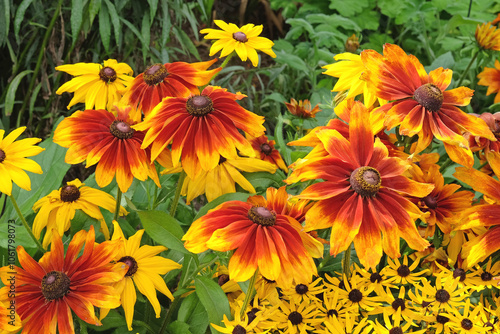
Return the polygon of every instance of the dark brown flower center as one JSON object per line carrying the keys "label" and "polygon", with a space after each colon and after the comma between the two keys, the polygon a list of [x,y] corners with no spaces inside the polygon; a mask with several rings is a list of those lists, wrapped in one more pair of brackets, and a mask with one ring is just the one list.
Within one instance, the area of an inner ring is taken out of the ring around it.
{"label": "dark brown flower center", "polygon": [[6,156],[5,152],[4,151],[0,149],[0,163],[1,163],[5,160]]}
{"label": "dark brown flower center", "polygon": [[401,327],[397,326],[399,327],[395,327],[389,330],[389,334],[403,334],[403,329],[402,331]]}
{"label": "dark brown flower center", "polygon": [[401,265],[397,270],[397,274],[401,277],[405,277],[409,276],[411,272],[410,271],[408,266],[406,265]]}
{"label": "dark brown flower center", "polygon": [[256,314],[259,311],[261,311],[257,308],[252,308],[252,310],[248,312],[247,311],[248,320],[248,324],[249,324],[257,317]]}
{"label": "dark brown flower center", "polygon": [[428,208],[432,209],[436,209],[438,205],[437,204],[437,198],[431,195],[427,195],[427,196],[422,199],[422,200]]}
{"label": "dark brown flower center", "polygon": [[187,110],[190,115],[200,117],[206,115],[214,110],[212,99],[207,96],[201,95],[197,95],[191,97],[187,100],[186,105]]}
{"label": "dark brown flower center", "polygon": [[229,275],[223,274],[221,274],[218,278],[218,285],[221,286],[222,286],[230,280],[229,277]]}
{"label": "dark brown flower center", "polygon": [[362,299],[363,298],[363,294],[358,289],[354,289],[349,292],[348,297],[349,300],[355,303],[359,303]]}
{"label": "dark brown flower center", "polygon": [[440,110],[443,102],[443,93],[438,87],[430,83],[428,83],[421,86],[415,90],[414,95],[414,99],[421,105],[429,111],[436,112]]}
{"label": "dark brown flower center", "polygon": [[351,174],[350,179],[350,184],[354,191],[363,197],[374,197],[377,193],[380,188],[381,184],[381,177],[379,172],[374,168],[366,166],[356,168]]}
{"label": "dark brown flower center", "polygon": [[117,75],[115,70],[113,68],[109,67],[103,67],[99,72],[99,76],[101,80],[107,83],[113,82],[117,79]]}
{"label": "dark brown flower center", "polygon": [[244,43],[248,41],[246,34],[242,32],[237,32],[232,34],[233,37],[236,41]]}
{"label": "dark brown flower center", "polygon": [[153,86],[159,84],[164,81],[164,80],[169,74],[164,65],[160,64],[154,64],[146,69],[143,73],[143,79],[146,84],[150,86]]}
{"label": "dark brown flower center", "polygon": [[437,315],[436,317],[436,321],[441,324],[443,324],[447,323],[450,319],[448,317],[440,315]]}
{"label": "dark brown flower center", "polygon": [[491,273],[487,272],[483,272],[481,275],[482,282],[483,281],[488,281],[492,280],[493,276]]}
{"label": "dark brown flower center", "polygon": [[298,284],[295,288],[295,290],[298,294],[302,295],[307,293],[308,291],[309,290],[307,285],[302,284]]}
{"label": "dark brown flower center", "polygon": [[270,155],[271,154],[273,149],[272,148],[268,143],[264,143],[260,146],[262,153],[263,153],[267,155]]}
{"label": "dark brown flower center", "polygon": [[138,268],[137,262],[136,261],[133,257],[129,256],[124,256],[126,257],[122,257],[118,262],[122,262],[128,265],[129,268],[125,276],[132,276],[137,272]]}
{"label": "dark brown flower center", "polygon": [[51,271],[45,275],[42,279],[41,284],[41,288],[43,296],[45,297],[47,301],[50,301],[58,299],[64,296],[70,292],[70,280],[66,274],[62,272],[56,271]]}
{"label": "dark brown flower center", "polygon": [[135,130],[131,128],[129,124],[123,121],[121,121],[115,120],[110,126],[110,130],[111,134],[117,138],[122,139],[130,139],[133,135],[135,131]]}
{"label": "dark brown flower center", "polygon": [[440,302],[441,303],[445,303],[449,301],[450,297],[450,296],[449,292],[443,289],[441,289],[437,291],[435,295],[436,301]]}
{"label": "dark brown flower center", "polygon": [[232,333],[233,334],[246,334],[247,332],[245,328],[240,325],[236,325],[233,330]]}
{"label": "dark brown flower center", "polygon": [[327,311],[327,316],[331,317],[334,316],[338,317],[338,311],[334,309],[331,309]]}
{"label": "dark brown flower center", "polygon": [[264,226],[272,226],[275,224],[276,220],[276,214],[273,212],[264,207],[252,207],[248,212],[248,218],[254,222],[255,223]]}
{"label": "dark brown flower center", "polygon": [[371,283],[375,283],[375,282],[379,283],[383,280],[382,276],[378,273],[373,273],[370,275],[370,279]]}
{"label": "dark brown flower center", "polygon": [[301,314],[299,312],[295,311],[294,311],[289,314],[288,318],[293,325],[298,325],[301,323],[302,323],[303,318]]}
{"label": "dark brown flower center", "polygon": [[60,193],[60,199],[65,202],[73,202],[79,199],[80,195],[79,189],[76,186],[72,185],[66,185],[61,188]]}
{"label": "dark brown flower center", "polygon": [[461,323],[462,328],[467,329],[465,330],[469,330],[473,328],[473,324],[472,321],[466,318],[462,320]]}
{"label": "dark brown flower center", "polygon": [[399,307],[400,309],[401,307],[401,311],[404,311],[405,309],[405,302],[404,300],[400,298],[396,298],[392,303],[391,305],[393,308],[393,309],[397,311]]}
{"label": "dark brown flower center", "polygon": [[460,282],[463,282],[465,280],[466,276],[465,270],[464,270],[460,268],[456,268],[453,272],[453,278],[461,277],[459,279]]}

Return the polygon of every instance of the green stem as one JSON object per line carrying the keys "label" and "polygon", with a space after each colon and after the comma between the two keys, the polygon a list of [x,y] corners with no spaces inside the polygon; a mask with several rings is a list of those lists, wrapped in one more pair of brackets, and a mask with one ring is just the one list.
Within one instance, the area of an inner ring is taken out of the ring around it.
{"label": "green stem", "polygon": [[175,296],[174,300],[170,306],[170,307],[160,329],[159,334],[163,334],[165,331],[168,324],[169,324],[172,317],[175,309],[177,309],[178,306],[181,300],[181,296],[180,295],[176,297]]}
{"label": "green stem", "polygon": [[329,251],[322,261],[318,266],[317,271],[318,269],[318,273],[319,273],[329,260],[331,257],[330,253]]}
{"label": "green stem", "polygon": [[447,168],[448,167],[452,164],[453,164],[453,162],[449,157],[443,164],[440,168],[440,172],[443,173]]}
{"label": "green stem", "polygon": [[170,215],[173,217],[175,217],[175,215],[180,196],[183,184],[186,177],[186,172],[183,170],[180,174],[178,181],[176,190],[173,201],[172,202],[170,210]]}
{"label": "green stem", "polygon": [[344,251],[342,263],[342,268],[344,276],[349,280],[350,278],[350,259],[352,243],[351,243],[345,251]]}
{"label": "green stem", "polygon": [[147,301],[145,302],[144,313],[144,323],[148,324],[150,321],[152,309],[151,305],[149,301]]}
{"label": "green stem", "polygon": [[118,220],[119,216],[120,207],[122,195],[120,188],[118,188],[116,200],[116,203],[114,217],[113,219],[116,221]]}
{"label": "green stem", "polygon": [[14,197],[11,194],[10,198],[17,213],[21,220],[23,225],[28,232],[30,236],[36,244],[38,249],[43,253],[47,252],[46,251],[38,240],[34,235],[31,228],[28,225]]}
{"label": "green stem", "polygon": [[473,63],[477,57],[479,53],[479,49],[473,56],[467,67],[460,78],[458,82],[456,87],[460,87],[464,79]]}
{"label": "green stem", "polygon": [[247,307],[255,292],[255,284],[258,274],[258,268],[250,280],[249,285],[247,289],[244,301],[240,311],[240,316],[242,319],[244,315]]}
{"label": "green stem", "polygon": [[[235,52],[233,51],[232,53],[228,55],[221,65],[220,67],[222,68],[222,69],[226,67],[232,57],[234,56]],[[215,75],[214,77],[211,79],[214,79]]]}

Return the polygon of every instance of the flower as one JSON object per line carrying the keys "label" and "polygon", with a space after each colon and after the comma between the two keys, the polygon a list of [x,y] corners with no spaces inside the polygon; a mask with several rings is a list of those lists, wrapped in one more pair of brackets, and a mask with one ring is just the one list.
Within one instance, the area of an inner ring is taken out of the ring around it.
{"label": "flower", "polygon": [[486,95],[491,95],[489,94],[497,93],[494,99],[494,103],[500,103],[500,62],[497,60],[495,60],[495,67],[491,68],[485,67],[481,73],[479,73],[477,77],[479,78],[478,85],[486,86],[488,87]]}
{"label": "flower", "polygon": [[349,141],[336,130],[326,129],[316,133],[329,155],[308,159],[307,155],[305,161],[296,167],[285,182],[291,183],[307,180],[323,179],[324,181],[310,185],[297,198],[317,200],[313,207],[307,211],[305,230],[309,231],[331,227],[330,252],[335,255],[348,248],[353,241],[361,264],[374,269],[380,260],[383,251],[393,258],[399,257],[399,238],[403,237],[411,248],[422,250],[428,246],[428,242],[420,237],[413,221],[422,215],[415,205],[401,195],[405,194],[424,197],[432,191],[433,185],[415,182],[402,175],[408,166],[400,158],[388,157],[388,149],[378,138],[374,140],[366,108],[361,103],[356,102],[351,113],[349,128]]}
{"label": "flower", "polygon": [[378,322],[378,319],[375,320],[375,323],[371,321],[370,322],[376,334],[383,334],[404,333],[415,333],[422,334],[426,332],[426,329],[408,332],[409,328],[414,325],[411,321],[406,322],[406,324],[401,324],[401,319],[400,312],[401,314],[400,308],[395,314],[392,320],[390,319],[388,314],[386,313],[383,314],[383,325]]}
{"label": "flower", "polygon": [[274,140],[268,140],[268,137],[264,135],[258,137],[254,137],[248,134],[246,136],[252,146],[257,157],[262,160],[267,161],[273,164],[284,171],[286,173],[288,173],[288,169],[279,152],[279,151],[274,148],[275,142]]}
{"label": "flower", "polygon": [[225,57],[235,51],[242,61],[247,61],[248,58],[254,67],[258,66],[259,59],[256,50],[261,51],[275,59],[276,55],[272,49],[274,43],[270,40],[264,37],[259,36],[263,29],[263,25],[255,26],[252,24],[246,24],[240,28],[232,23],[227,23],[221,20],[214,20],[214,22],[221,30],[207,28],[200,31],[203,34],[208,34],[203,38],[208,39],[216,39],[217,41],[211,46],[209,55],[212,56],[222,49],[220,57]]}
{"label": "flower", "polygon": [[237,155],[237,148],[243,156],[254,156],[253,147],[238,131],[238,128],[255,137],[261,136],[266,129],[262,126],[265,117],[255,115],[242,107],[235,101],[242,99],[245,95],[231,93],[219,87],[207,86],[200,95],[192,95],[188,97],[165,97],[142,122],[132,127],[139,131],[148,130],[141,147],[145,148],[151,146],[151,159],[155,160],[170,143],[171,145],[173,167],[177,167],[182,158],[182,167],[189,177],[193,179],[200,174],[202,170],[209,171],[217,166],[221,157],[235,159]]}
{"label": "flower", "polygon": [[321,278],[316,278],[314,281],[309,283],[307,282],[295,284],[295,285],[288,288],[282,290],[283,297],[287,300],[293,300],[298,303],[302,302],[302,301],[307,299],[311,302],[319,302],[319,298],[316,296],[323,294],[325,291],[324,285]]}
{"label": "flower", "polygon": [[0,192],[5,194],[11,196],[13,182],[21,188],[28,191],[31,191],[31,182],[29,177],[24,170],[34,173],[39,174],[43,173],[39,164],[27,158],[36,155],[45,150],[45,149],[34,145],[42,140],[38,138],[27,138],[15,141],[27,127],[21,127],[14,130],[4,138],[5,130],[0,130]]}
{"label": "flower", "polygon": [[223,251],[236,250],[229,260],[228,270],[230,278],[238,282],[248,280],[258,268],[261,274],[269,280],[277,281],[279,286],[287,287],[291,285],[293,280],[303,282],[310,282],[312,277],[318,271],[302,240],[308,236],[302,231],[302,227],[294,218],[271,211],[263,206],[254,206],[248,202],[230,201],[222,204],[211,210],[207,214],[193,222],[186,234],[182,238],[185,242],[185,248],[194,253],[200,253],[208,249]]}
{"label": "flower", "polygon": [[354,34],[347,39],[347,40],[345,44],[345,48],[347,52],[354,53],[358,49],[360,44],[359,41],[358,37]]}
{"label": "flower", "polygon": [[438,68],[427,74],[423,66],[416,57],[407,55],[399,46],[385,43],[383,56],[372,50],[362,51],[361,58],[366,68],[363,78],[373,85],[377,96],[384,99],[394,101],[380,107],[387,112],[385,125],[391,128],[399,125],[399,134],[411,137],[418,134],[417,146],[414,153],[419,153],[431,144],[433,136],[444,142],[444,146],[448,154],[453,161],[466,166],[472,166],[473,158],[466,139],[461,135],[466,132],[493,140],[494,136],[488,128],[485,122],[460,110],[456,106],[465,106],[469,104],[473,94],[472,89],[461,87],[445,91],[452,79],[452,71],[448,69]]}
{"label": "flower", "polygon": [[454,329],[454,333],[459,334],[478,334],[490,332],[491,328],[487,326],[484,326],[481,320],[482,316],[481,312],[483,307],[481,303],[471,307],[471,303],[470,298],[467,298],[462,312],[460,312],[456,309],[452,310],[454,311],[451,321],[450,327]]}
{"label": "flower", "polygon": [[60,96],[63,92],[76,93],[66,108],[70,109],[75,103],[85,102],[85,109],[101,109],[112,110],[113,105],[119,101],[121,97],[121,91],[130,84],[134,78],[132,77],[133,71],[130,66],[125,63],[119,63],[113,59],[104,60],[104,65],[93,63],[81,63],[62,65],[55,68],[56,70],[65,72],[75,77],[61,86],[56,92]]}
{"label": "flower", "polygon": [[[15,311],[15,299],[13,304],[8,299],[5,304],[0,300],[0,334],[13,334],[18,333],[21,328],[21,321],[18,314]],[[10,287],[10,282],[8,286]]]}
{"label": "flower", "polygon": [[414,285],[423,279],[419,277],[429,272],[428,270],[422,270],[415,273],[413,271],[418,267],[419,261],[418,259],[408,266],[408,257],[406,254],[403,259],[403,263],[401,263],[397,257],[393,262],[391,259],[387,259],[389,266],[384,267],[380,272],[387,277],[388,282],[396,283],[402,285],[409,284]]}
{"label": "flower", "polygon": [[292,98],[290,102],[290,103],[285,102],[285,104],[290,113],[298,117],[306,119],[309,118],[315,118],[316,113],[320,112],[321,110],[317,104],[313,109],[309,100],[299,100],[299,102]]}
{"label": "flower", "polygon": [[[414,285],[415,289],[415,294],[410,290],[409,295],[416,304],[426,304],[430,310],[436,312],[444,310],[448,312],[452,312],[456,309],[463,307],[464,303],[464,299],[468,297],[467,290],[463,287],[459,287],[458,280],[448,277],[444,278],[438,274],[436,278],[435,285],[432,285],[429,281],[424,280],[423,285]],[[417,294],[420,290],[421,295]]]}
{"label": "flower", "polygon": [[488,50],[500,51],[500,30],[496,26],[492,25],[492,21],[481,25],[477,25],[475,36],[477,42],[480,48]]}
{"label": "flower", "polygon": [[[74,217],[77,210],[81,210],[91,217],[100,220],[106,239],[109,239],[109,232],[99,207],[114,213],[116,202],[115,198],[105,192],[85,186],[78,178],[69,182],[58,190],[54,190],[48,195],[38,200],[33,206],[33,210],[37,212],[33,225],[33,234],[39,240],[42,229],[47,227],[43,242],[43,247],[47,248],[52,239],[52,231],[55,230],[59,235],[63,235],[70,227],[71,221]],[[122,207],[120,207],[120,214],[125,215],[129,213]]]}
{"label": "flower", "polygon": [[218,59],[214,59],[210,61],[194,63],[176,62],[163,64],[155,64],[150,66],[142,73],[135,78],[125,92],[121,103],[130,105],[140,110],[147,116],[163,98],[168,96],[175,97],[183,97],[192,94],[196,94],[200,91],[197,86],[202,86],[207,85],[213,76],[219,72],[222,68],[217,68],[213,70],[206,70]]}
{"label": "flower", "polygon": [[[134,306],[136,302],[136,287],[144,295],[148,298],[154,309],[157,318],[159,318],[161,309],[156,292],[158,290],[172,300],[175,299],[166,285],[162,276],[168,272],[175,269],[180,269],[181,265],[169,259],[159,256],[154,256],[168,249],[163,246],[152,246],[148,245],[140,246],[141,239],[144,233],[144,229],[139,230],[132,236],[126,239],[118,223],[113,221],[114,230],[112,240],[118,242],[123,245],[116,254],[113,259],[118,263],[123,263],[127,264],[128,270],[123,279],[115,283],[114,285],[120,295],[121,303],[123,307],[128,330],[132,330],[132,323],[134,312]],[[101,310],[101,320],[107,314],[109,310]]]}
{"label": "flower", "polygon": [[316,304],[308,302],[310,300],[305,300],[299,303],[296,303],[292,300],[289,302],[283,300],[279,305],[278,312],[272,316],[272,319],[278,323],[276,328],[280,329],[280,333],[287,334],[299,334],[306,333],[310,331],[315,332],[316,327],[323,321],[317,317],[319,312]]}
{"label": "flower", "polygon": [[131,126],[137,122],[137,115],[128,108],[116,108],[117,115],[105,110],[93,110],[77,111],[71,116],[63,120],[57,127],[54,134],[54,142],[61,146],[69,148],[65,157],[66,163],[75,164],[85,161],[87,168],[97,163],[95,175],[96,182],[101,187],[107,186],[113,179],[115,175],[118,186],[122,192],[126,192],[130,186],[134,177],[143,181],[149,176],[160,187],[155,165],[150,162],[150,152],[141,148],[145,134],[141,131],[134,130]]}
{"label": "flower", "polygon": [[[15,267],[15,297],[16,309],[23,323],[23,332],[48,334],[56,332],[56,326],[61,334],[74,334],[72,311],[81,319],[90,324],[100,326],[101,323],[95,314],[94,307],[109,308],[117,308],[120,304],[119,297],[115,290],[110,284],[119,281],[127,271],[127,267],[122,263],[111,265],[110,262],[119,250],[118,243],[109,241],[99,244],[95,244],[95,234],[92,225],[89,232],[82,230],[75,234],[70,242],[65,257],[63,243],[58,233],[53,233],[51,251],[47,253],[37,262],[28,254],[22,246],[17,246],[17,253],[21,267]],[[9,267],[2,267],[0,271],[0,275],[4,284],[10,284],[7,279],[12,278]],[[1,296],[7,296],[9,289],[7,285],[0,290]]]}

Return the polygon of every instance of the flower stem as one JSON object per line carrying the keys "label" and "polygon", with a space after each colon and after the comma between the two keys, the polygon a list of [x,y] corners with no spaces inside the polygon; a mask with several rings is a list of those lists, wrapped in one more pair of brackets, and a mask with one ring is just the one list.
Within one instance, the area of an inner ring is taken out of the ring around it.
{"label": "flower stem", "polygon": [[116,200],[116,203],[114,216],[114,220],[117,221],[119,216],[120,207],[122,195],[120,188],[118,188]]}
{"label": "flower stem", "polygon": [[349,281],[350,277],[350,257],[351,253],[352,241],[351,243],[345,251],[344,251],[342,263],[342,268],[343,274]]}
{"label": "flower stem", "polygon": [[467,67],[460,78],[458,82],[456,87],[460,87],[472,64],[475,60],[477,57],[479,53],[479,49],[473,56]]}
{"label": "flower stem", "polygon": [[23,225],[28,232],[30,236],[36,244],[38,249],[43,253],[47,252],[46,251],[38,240],[34,235],[31,228],[28,225],[14,197],[11,194],[10,198],[17,213],[20,218]]}
{"label": "flower stem", "polygon": [[179,295],[180,296],[176,296],[173,301],[169,308],[169,309],[160,329],[159,334],[163,334],[165,331],[167,326],[170,322],[171,319],[173,315],[174,310],[177,309],[178,306],[181,300],[181,296]]}
{"label": "flower stem", "polygon": [[184,170],[180,173],[179,177],[176,190],[173,201],[172,202],[170,210],[170,215],[175,218],[175,215],[180,196],[184,181],[186,177],[186,173]]}
{"label": "flower stem", "polygon": [[240,315],[241,319],[244,315],[246,309],[255,292],[255,284],[258,274],[258,270],[257,268],[254,274],[250,280],[249,285],[247,289],[244,301],[240,311]]}
{"label": "flower stem", "polygon": [[229,62],[232,57],[234,56],[235,52],[233,51],[232,53],[228,55],[221,65],[220,67],[223,68],[225,68]]}

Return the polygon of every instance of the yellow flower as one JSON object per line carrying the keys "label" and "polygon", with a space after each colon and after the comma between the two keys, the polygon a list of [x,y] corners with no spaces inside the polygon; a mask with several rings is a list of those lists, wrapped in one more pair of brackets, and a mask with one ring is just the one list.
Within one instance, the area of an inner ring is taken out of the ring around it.
{"label": "yellow flower", "polygon": [[[138,231],[127,240],[124,235],[118,223],[113,220],[114,231],[112,240],[123,240],[123,246],[115,258],[116,262],[123,262],[127,264],[129,268],[124,278],[115,284],[115,287],[120,294],[122,306],[125,313],[125,317],[129,331],[133,329],[131,328],[134,312],[134,307],[136,300],[136,291],[134,284],[141,293],[146,296],[151,303],[154,309],[157,318],[159,318],[161,309],[157,296],[156,289],[172,300],[175,299],[161,276],[172,270],[181,268],[181,265],[169,259],[158,256],[154,256],[168,249],[163,246],[156,246],[144,245],[139,248],[144,229]],[[101,309],[101,319],[105,317],[110,309]]]}
{"label": "yellow flower", "polygon": [[38,138],[27,138],[14,142],[27,127],[21,127],[14,130],[4,138],[5,130],[0,130],[0,191],[6,195],[11,196],[13,182],[23,189],[31,191],[31,182],[29,177],[24,170],[38,174],[43,174],[41,167],[36,162],[25,158],[37,155],[45,149],[34,145],[42,140]]}
{"label": "yellow flower", "polygon": [[500,51],[500,29],[498,29],[490,22],[484,23],[480,26],[478,25],[476,29],[475,36],[477,42],[481,48],[485,49],[489,49],[493,50]]}
{"label": "yellow flower", "polygon": [[[109,239],[109,232],[99,207],[114,213],[116,202],[115,198],[103,191],[84,186],[78,178],[69,182],[58,190],[54,190],[48,195],[40,199],[34,204],[33,209],[37,213],[33,225],[33,233],[38,240],[42,230],[47,227],[42,246],[45,248],[51,243],[52,237],[52,233],[54,229],[61,235],[70,228],[71,221],[74,217],[77,210],[81,210],[91,217],[101,221],[101,230],[107,239]],[[120,214],[125,215],[129,213],[122,207],[120,207]]]}
{"label": "yellow flower", "polygon": [[101,109],[105,109],[111,111],[114,104],[118,102],[121,97],[121,92],[131,83],[134,78],[132,77],[133,71],[130,66],[125,63],[118,63],[115,59],[104,60],[104,65],[93,63],[81,63],[62,65],[55,68],[56,70],[65,72],[76,77],[61,86],[55,93],[60,95],[64,92],[75,93],[74,97],[67,106],[68,109],[77,103],[81,102],[85,102],[85,109]]}
{"label": "yellow flower", "polygon": [[262,33],[263,25],[256,26],[249,24],[245,25],[240,28],[234,24],[230,23],[229,24],[221,20],[215,20],[214,23],[223,30],[211,29],[204,29],[199,32],[203,34],[208,34],[203,38],[208,39],[214,39],[218,40],[211,46],[210,52],[210,56],[212,56],[222,49],[220,57],[225,57],[235,51],[242,61],[248,60],[249,58],[255,68],[258,64],[258,56],[256,50],[262,51],[275,59],[276,55],[272,49],[271,49],[274,44],[270,39],[258,36]]}

